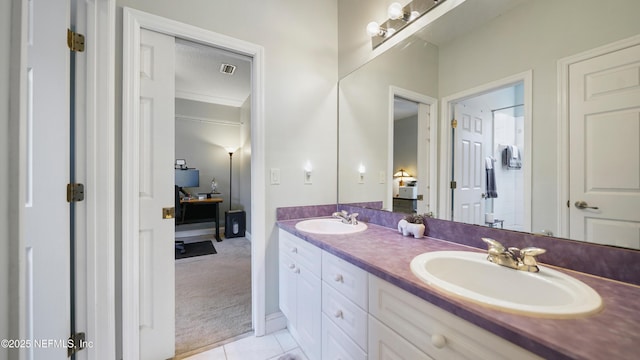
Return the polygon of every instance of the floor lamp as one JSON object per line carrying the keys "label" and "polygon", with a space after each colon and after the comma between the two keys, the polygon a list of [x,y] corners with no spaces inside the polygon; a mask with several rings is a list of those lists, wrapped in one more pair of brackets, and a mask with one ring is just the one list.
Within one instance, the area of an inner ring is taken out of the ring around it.
{"label": "floor lamp", "polygon": [[232,197],[232,156],[235,150],[234,148],[227,147],[226,150],[228,151],[230,159],[230,163],[229,182],[229,211],[231,211]]}

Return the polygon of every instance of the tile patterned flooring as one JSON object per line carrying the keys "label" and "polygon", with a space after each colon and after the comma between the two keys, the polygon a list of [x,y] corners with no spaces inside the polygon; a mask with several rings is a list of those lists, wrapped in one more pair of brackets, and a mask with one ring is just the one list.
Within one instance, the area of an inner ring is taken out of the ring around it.
{"label": "tile patterned flooring", "polygon": [[308,360],[307,358],[289,332],[285,329],[260,337],[250,336],[192,356],[185,358],[185,360]]}

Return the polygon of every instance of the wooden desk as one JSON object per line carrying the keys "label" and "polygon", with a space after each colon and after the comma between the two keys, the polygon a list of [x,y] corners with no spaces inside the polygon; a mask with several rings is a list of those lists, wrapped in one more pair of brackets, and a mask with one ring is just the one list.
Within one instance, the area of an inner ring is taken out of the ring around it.
{"label": "wooden desk", "polygon": [[[213,218],[215,222],[215,237],[218,242],[223,241],[220,237],[219,230],[219,204],[223,202],[223,198],[207,198],[203,199],[192,198],[188,199],[181,199],[180,204],[182,208],[182,215],[179,223],[182,224],[186,223],[185,219],[188,209],[192,206],[212,206],[214,214],[213,213]],[[207,218],[205,219],[197,220],[191,222],[205,222],[212,218]]]}

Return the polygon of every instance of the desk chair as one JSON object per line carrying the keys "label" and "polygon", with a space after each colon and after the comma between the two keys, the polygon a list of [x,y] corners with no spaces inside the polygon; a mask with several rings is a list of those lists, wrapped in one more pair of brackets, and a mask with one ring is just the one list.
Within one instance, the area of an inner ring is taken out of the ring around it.
{"label": "desk chair", "polygon": [[[175,216],[174,214],[175,220],[175,221],[176,228],[182,218],[182,207],[180,201],[180,188],[177,186],[175,186]],[[182,255],[186,252],[185,245],[184,241],[180,240],[175,240],[175,248],[179,250]]]}

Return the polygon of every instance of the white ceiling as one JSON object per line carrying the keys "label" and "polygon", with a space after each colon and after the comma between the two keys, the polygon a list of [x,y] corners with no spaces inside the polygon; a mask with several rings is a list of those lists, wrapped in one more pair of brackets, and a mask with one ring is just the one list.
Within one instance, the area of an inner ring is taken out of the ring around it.
{"label": "white ceiling", "polygon": [[[235,107],[240,107],[250,95],[251,87],[251,58],[224,50],[176,38],[176,72],[175,77],[176,98],[198,101]],[[236,69],[233,75],[224,74],[220,72],[221,63],[235,65]]]}

